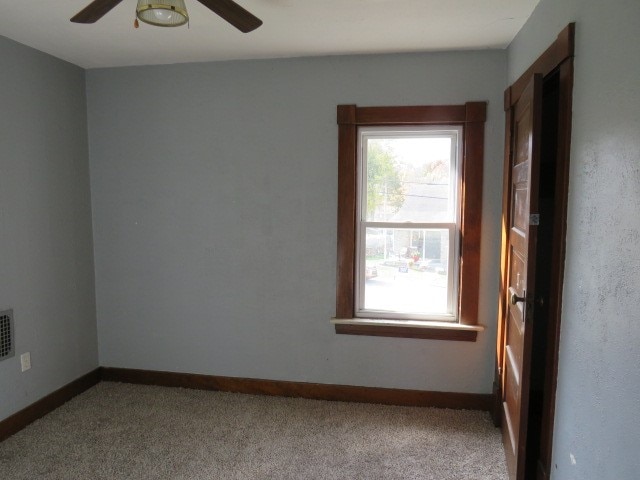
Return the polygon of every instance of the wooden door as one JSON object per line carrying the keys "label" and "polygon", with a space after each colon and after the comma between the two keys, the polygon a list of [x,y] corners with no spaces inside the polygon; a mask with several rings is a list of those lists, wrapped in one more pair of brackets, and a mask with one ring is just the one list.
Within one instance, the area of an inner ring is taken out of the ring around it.
{"label": "wooden door", "polygon": [[504,350],[502,370],[502,432],[509,473],[511,480],[524,480],[525,464],[530,373],[534,299],[536,242],[539,221],[538,196],[542,110],[542,76],[536,73],[512,108],[509,137],[510,141],[509,170],[504,174],[510,176],[509,202],[509,219],[506,288],[502,289],[507,296],[502,320],[504,327]]}

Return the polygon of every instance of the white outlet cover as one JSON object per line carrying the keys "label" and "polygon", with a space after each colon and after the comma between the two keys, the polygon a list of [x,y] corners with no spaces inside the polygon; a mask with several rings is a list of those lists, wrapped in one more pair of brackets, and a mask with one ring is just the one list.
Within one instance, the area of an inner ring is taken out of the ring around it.
{"label": "white outlet cover", "polygon": [[24,372],[30,369],[31,365],[30,352],[26,352],[20,356],[22,372]]}

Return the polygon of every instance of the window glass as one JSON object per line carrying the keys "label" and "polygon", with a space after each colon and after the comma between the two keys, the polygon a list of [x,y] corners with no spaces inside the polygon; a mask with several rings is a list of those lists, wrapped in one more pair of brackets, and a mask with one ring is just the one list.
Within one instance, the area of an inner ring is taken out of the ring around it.
{"label": "window glass", "polygon": [[356,315],[362,317],[435,319],[440,320],[455,320],[454,300],[458,287],[454,281],[458,267],[457,263],[459,164],[458,156],[460,131],[456,128],[409,127],[405,128],[361,128],[359,138],[359,189],[357,238],[358,286],[356,292],[357,302]]}
{"label": "window glass", "polygon": [[366,235],[364,302],[364,310],[390,313],[395,312],[402,312],[407,314],[444,315],[448,314],[448,287],[449,231],[440,229],[402,229],[398,228],[380,229],[366,228]]}
{"label": "window glass", "polygon": [[367,221],[414,222],[430,222],[455,221],[453,188],[455,184],[451,177],[455,142],[451,135],[446,136],[428,135],[392,138],[388,134],[384,137],[365,135],[366,177],[366,199],[364,215]]}

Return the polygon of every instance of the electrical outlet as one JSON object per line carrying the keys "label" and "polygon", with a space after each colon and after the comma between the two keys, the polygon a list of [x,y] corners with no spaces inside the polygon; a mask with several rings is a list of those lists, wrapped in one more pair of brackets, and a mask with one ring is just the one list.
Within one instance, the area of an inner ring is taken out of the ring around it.
{"label": "electrical outlet", "polygon": [[30,369],[31,365],[30,352],[26,352],[20,356],[22,372],[24,372]]}

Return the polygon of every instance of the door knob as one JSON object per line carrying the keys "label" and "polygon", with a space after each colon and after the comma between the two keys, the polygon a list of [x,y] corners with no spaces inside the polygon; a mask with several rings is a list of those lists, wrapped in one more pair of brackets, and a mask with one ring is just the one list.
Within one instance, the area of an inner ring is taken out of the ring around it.
{"label": "door knob", "polygon": [[511,286],[510,291],[511,295],[510,296],[510,301],[511,305],[515,305],[520,302],[525,302],[526,298],[526,295],[521,296],[523,297],[517,295],[516,291]]}

